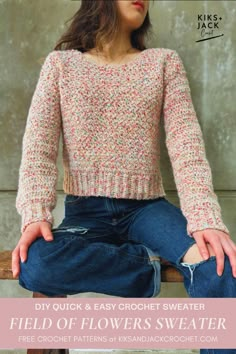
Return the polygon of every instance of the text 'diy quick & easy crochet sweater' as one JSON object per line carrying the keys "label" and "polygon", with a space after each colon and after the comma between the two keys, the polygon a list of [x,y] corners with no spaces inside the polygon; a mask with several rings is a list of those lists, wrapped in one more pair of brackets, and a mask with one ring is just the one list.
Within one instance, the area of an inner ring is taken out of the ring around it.
{"label": "text 'diy quick & easy crochet sweater'", "polygon": [[221,209],[213,189],[211,170],[206,155],[202,133],[191,98],[190,88],[183,62],[176,50],[165,48],[147,48],[129,62],[121,65],[95,63],[77,49],[51,51],[44,60],[30,106],[22,146],[22,157],[19,172],[19,180],[16,207],[22,218],[21,233],[31,222],[48,221],[53,225],[54,221],[52,213],[57,201],[56,186],[58,176],[57,161],[60,134],[62,134],[64,175],[63,188],[65,193],[83,196],[104,196],[116,198],[151,199],[166,195],[163,186],[160,165],[160,118],[163,117],[168,152],[172,166],[181,209],[187,220],[187,231],[190,236],[194,231],[213,228],[229,233],[222,220]]}

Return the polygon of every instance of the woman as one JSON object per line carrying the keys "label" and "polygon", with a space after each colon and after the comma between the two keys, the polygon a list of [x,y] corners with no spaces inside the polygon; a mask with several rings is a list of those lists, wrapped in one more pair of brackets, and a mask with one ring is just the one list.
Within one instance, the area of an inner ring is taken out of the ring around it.
{"label": "woman", "polygon": [[[12,268],[14,277],[20,276],[20,284],[26,288],[53,296],[60,292],[69,293],[78,293],[76,267],[79,249],[79,260],[84,259],[83,265],[89,264],[90,277],[84,280],[88,289],[93,281],[93,291],[104,289],[105,293],[124,296],[124,288],[134,280],[129,275],[147,267],[152,256],[157,255],[166,259],[183,273],[186,290],[191,297],[234,297],[236,293],[236,246],[222,220],[220,207],[213,189],[211,171],[206,157],[202,134],[191,99],[189,84],[181,58],[176,51],[166,48],[145,48],[144,39],[151,27],[148,11],[150,1],[94,0],[82,0],[82,6],[74,16],[70,27],[44,62],[30,108],[23,143],[23,150],[16,207],[22,218],[21,237],[12,255]],[[170,203],[165,197],[160,168],[160,132],[159,125],[161,113],[163,113],[166,141],[181,205],[181,210]],[[63,139],[63,149],[65,205],[65,217],[59,227],[52,230],[53,220],[52,211],[56,206],[57,159],[60,131]],[[134,288],[133,296],[141,296],[139,285],[150,289],[144,272]],[[135,262],[126,263],[127,257],[121,260],[122,254],[133,255],[139,267],[134,267]],[[115,280],[122,272],[126,275],[118,286],[124,287],[120,293]],[[210,353],[234,353],[232,351],[219,349]],[[67,281],[60,275],[67,269]],[[158,286],[153,293],[145,296],[158,294]],[[108,281],[103,281],[105,271]],[[99,273],[102,278],[96,282]],[[92,277],[96,265],[96,274]],[[209,353],[203,349],[200,353]],[[119,271],[115,276],[116,266]],[[108,274],[110,266],[113,271]]]}

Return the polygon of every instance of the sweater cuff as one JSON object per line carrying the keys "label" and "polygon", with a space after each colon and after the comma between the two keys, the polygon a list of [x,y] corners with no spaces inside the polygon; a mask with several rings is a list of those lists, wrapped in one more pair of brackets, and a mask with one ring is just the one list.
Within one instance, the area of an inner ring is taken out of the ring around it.
{"label": "sweater cuff", "polygon": [[50,223],[53,227],[54,219],[49,206],[47,206],[40,204],[32,204],[23,210],[21,216],[22,216],[21,223],[21,233],[23,233],[28,225],[34,222],[42,221],[46,221]]}
{"label": "sweater cuff", "polygon": [[193,237],[192,233],[196,231],[199,231],[207,229],[214,229],[225,232],[226,233],[229,235],[230,233],[228,229],[221,219],[219,218],[210,218],[205,221],[205,222],[201,220],[201,221],[192,220],[188,221],[187,226],[187,232],[190,237]]}

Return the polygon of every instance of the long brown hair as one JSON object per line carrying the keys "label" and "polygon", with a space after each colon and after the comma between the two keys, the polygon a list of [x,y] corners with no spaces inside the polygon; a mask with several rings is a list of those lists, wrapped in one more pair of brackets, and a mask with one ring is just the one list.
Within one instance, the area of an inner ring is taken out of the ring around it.
{"label": "long brown hair", "polygon": [[[55,45],[54,50],[63,50],[76,49],[82,52],[85,52],[93,48],[97,48],[99,51],[103,51],[104,44],[112,41],[115,34],[117,34],[119,30],[119,19],[116,8],[116,0],[82,0],[82,3],[79,9],[70,19],[66,21],[66,25],[70,21],[72,21],[68,28]],[[152,25],[150,21],[149,12],[147,12],[146,16],[141,26],[131,33],[131,46],[141,51],[146,49],[145,43],[145,37],[148,37],[153,34],[152,29]]]}

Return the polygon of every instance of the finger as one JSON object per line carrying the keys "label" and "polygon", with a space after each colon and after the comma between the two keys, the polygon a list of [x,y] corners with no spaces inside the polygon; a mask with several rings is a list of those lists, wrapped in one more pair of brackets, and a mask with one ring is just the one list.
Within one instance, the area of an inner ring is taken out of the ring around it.
{"label": "finger", "polygon": [[204,236],[199,236],[195,238],[195,240],[198,246],[199,250],[200,253],[203,259],[206,260],[209,258],[209,252],[205,241],[203,237]]}
{"label": "finger", "polygon": [[20,270],[19,257],[19,249],[17,246],[17,249],[16,247],[12,253],[12,268],[13,278],[16,278],[19,274]]}
{"label": "finger", "polygon": [[224,268],[224,253],[220,240],[217,238],[216,237],[213,243],[208,242],[211,244],[211,245],[215,253],[217,266],[217,273],[220,277],[222,275]]}
{"label": "finger", "polygon": [[52,241],[53,239],[53,235],[51,231],[49,226],[45,225],[43,225],[41,229],[42,230],[42,234],[43,238],[47,241]]}
{"label": "finger", "polygon": [[229,241],[234,251],[236,252],[236,245],[232,239],[229,239]]}
{"label": "finger", "polygon": [[26,243],[22,243],[20,246],[20,256],[21,262],[25,262],[27,260],[27,256],[28,248],[29,247]]}
{"label": "finger", "polygon": [[232,268],[232,273],[235,278],[236,276],[236,252],[232,246],[231,240],[222,240],[222,245],[225,252],[229,258],[230,263]]}

